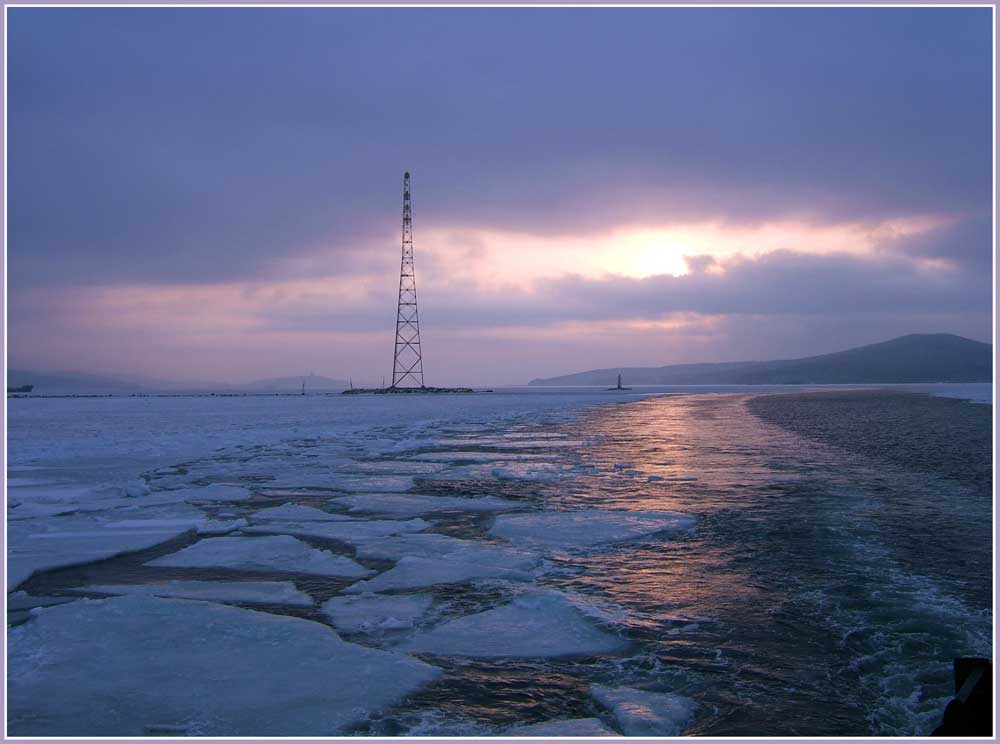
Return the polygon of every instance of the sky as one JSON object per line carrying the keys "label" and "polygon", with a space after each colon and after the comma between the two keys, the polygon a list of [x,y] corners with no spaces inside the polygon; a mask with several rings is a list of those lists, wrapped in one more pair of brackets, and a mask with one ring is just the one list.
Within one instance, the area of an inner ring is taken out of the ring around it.
{"label": "sky", "polygon": [[426,385],[507,384],[598,367],[797,357],[833,351],[916,332],[949,332],[989,342],[992,331],[992,16],[989,8],[8,8],[7,95],[7,366],[201,382],[231,382],[310,373],[374,383],[391,375],[400,251],[402,173],[411,171],[415,260]]}

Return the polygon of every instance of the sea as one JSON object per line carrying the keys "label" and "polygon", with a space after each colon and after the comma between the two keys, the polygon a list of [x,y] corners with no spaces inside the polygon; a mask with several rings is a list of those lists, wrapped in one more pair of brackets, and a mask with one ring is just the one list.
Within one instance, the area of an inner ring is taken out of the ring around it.
{"label": "sea", "polygon": [[[386,396],[295,395],[8,398],[7,405],[8,724],[10,735],[250,735],[501,736],[606,732],[642,736],[909,736],[930,734],[953,692],[952,660],[959,655],[993,656],[992,385],[904,386],[735,386],[648,388],[502,388],[468,395]],[[93,686],[70,683],[68,667],[102,680]]]}

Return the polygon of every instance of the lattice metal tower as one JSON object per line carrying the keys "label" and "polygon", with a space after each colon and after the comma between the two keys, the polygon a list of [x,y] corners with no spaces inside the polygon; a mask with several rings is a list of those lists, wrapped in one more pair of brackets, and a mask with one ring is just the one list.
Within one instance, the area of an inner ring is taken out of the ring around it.
{"label": "lattice metal tower", "polygon": [[403,182],[403,203],[402,248],[392,382],[391,388],[404,387],[424,387],[416,288],[413,257],[412,232],[410,197],[410,173],[405,172]]}

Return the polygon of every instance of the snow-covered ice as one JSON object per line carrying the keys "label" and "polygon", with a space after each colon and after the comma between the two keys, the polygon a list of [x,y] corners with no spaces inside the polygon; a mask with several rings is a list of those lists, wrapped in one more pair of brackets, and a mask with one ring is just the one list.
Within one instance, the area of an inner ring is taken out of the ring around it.
{"label": "snow-covered ice", "polygon": [[293,503],[287,503],[280,506],[261,509],[249,516],[254,521],[287,521],[296,522],[319,521],[344,521],[352,519],[344,515],[327,512],[317,508]]}
{"label": "snow-covered ice", "polygon": [[473,497],[459,497],[412,494],[357,494],[333,499],[330,504],[349,507],[350,512],[367,512],[402,517],[442,511],[495,512],[522,509],[527,507],[524,503],[493,496]]}
{"label": "snow-covered ice", "polygon": [[604,543],[625,541],[667,530],[689,529],[695,522],[694,518],[674,512],[586,509],[571,511],[554,511],[504,515],[497,516],[489,533],[518,544],[556,549],[563,548],[578,548]]}
{"label": "snow-covered ice", "polygon": [[464,656],[482,658],[534,658],[600,654],[617,651],[627,645],[625,639],[599,629],[558,591],[533,591],[519,596],[507,605],[448,621],[430,630],[419,632],[397,647],[410,652],[446,656]]}
{"label": "snow-covered ice", "polygon": [[328,626],[315,622],[212,603],[129,595],[105,600],[84,600],[37,611],[30,621],[8,631],[8,725],[11,736],[141,736],[164,731],[185,735],[218,736],[327,736],[341,734],[371,714],[389,708],[439,675],[437,668],[402,654],[367,648],[344,641]]}
{"label": "snow-covered ice", "polygon": [[314,548],[295,538],[285,534],[263,537],[229,537],[207,538],[177,552],[149,561],[146,565],[162,567],[225,568],[240,571],[299,573],[336,577],[357,578],[370,575],[370,571],[349,558]]}
{"label": "snow-covered ice", "polygon": [[578,718],[552,721],[513,727],[504,732],[504,736],[519,737],[594,737],[619,736],[616,732],[609,728],[599,718]]}
{"label": "snow-covered ice", "polygon": [[363,594],[359,596],[333,597],[322,605],[322,611],[337,629],[346,632],[372,632],[410,628],[430,610],[433,600],[430,594],[386,595]]}
{"label": "snow-covered ice", "polygon": [[689,698],[671,693],[653,692],[625,687],[614,688],[595,684],[591,689],[591,694],[595,700],[610,711],[623,732],[627,736],[639,737],[646,736],[677,736],[683,733],[684,727],[693,716],[695,705]]}
{"label": "snow-covered ice", "polygon": [[88,585],[73,590],[82,593],[117,595],[138,595],[197,600],[214,601],[226,603],[266,604],[294,606],[313,606],[313,601],[310,596],[298,590],[292,582],[262,581],[258,582],[178,581],[171,581],[163,583],[143,584]]}

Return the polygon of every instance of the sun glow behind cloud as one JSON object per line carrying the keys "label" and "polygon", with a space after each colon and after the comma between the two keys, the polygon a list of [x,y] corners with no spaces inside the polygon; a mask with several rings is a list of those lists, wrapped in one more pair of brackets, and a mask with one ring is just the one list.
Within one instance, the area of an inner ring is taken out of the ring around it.
{"label": "sun glow behind cloud", "polygon": [[[594,353],[574,364],[601,366],[603,353],[648,364],[728,357],[712,347],[713,339],[748,307],[758,306],[732,283],[768,284],[767,275],[783,262],[816,259],[886,269],[896,252],[893,242],[922,236],[950,223],[949,219],[929,215],[868,222],[763,221],[753,224],[714,222],[662,225],[626,225],[584,236],[506,231],[477,226],[426,226],[416,231],[417,277],[429,354],[477,370],[476,350],[495,342],[524,358],[499,378],[494,368],[481,369],[482,380],[516,382],[521,363],[538,366],[541,355],[578,354],[583,338]],[[45,337],[60,340],[44,366],[64,366],[63,357],[86,359],[93,355],[95,338],[115,337],[118,341],[113,354],[103,350],[99,358],[142,373],[185,378],[192,354],[200,360],[198,376],[222,379],[246,379],[248,364],[260,369],[258,376],[280,375],[299,365],[376,382],[383,370],[392,332],[398,276],[398,237],[392,233],[367,241],[348,256],[320,245],[299,260],[280,264],[272,275],[251,280],[196,283],[124,283],[80,288],[60,294],[60,312],[48,322]],[[954,267],[931,258],[909,258],[911,264],[942,278],[928,281],[929,289],[948,282]],[[21,305],[43,308],[51,301],[43,288],[25,293]],[[796,287],[783,285],[778,293],[795,295]],[[179,352],[163,361],[163,351],[172,348]]]}
{"label": "sun glow behind cloud", "polygon": [[[535,280],[575,275],[591,278],[614,276],[641,278],[662,275],[683,276],[692,270],[687,257],[707,256],[719,262],[734,256],[754,257],[782,249],[808,253],[845,253],[868,256],[889,241],[908,237],[948,224],[950,219],[930,214],[870,222],[818,223],[792,219],[748,225],[713,222],[657,226],[623,226],[607,232],[586,236],[544,235],[497,231],[467,227],[431,227],[417,233],[419,275],[421,262],[432,270],[444,269],[444,275],[500,285],[525,287]],[[708,271],[720,271],[723,264],[709,262]],[[436,281],[432,273],[426,280]]]}

